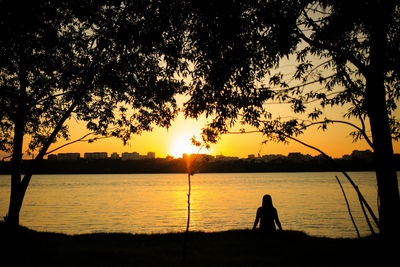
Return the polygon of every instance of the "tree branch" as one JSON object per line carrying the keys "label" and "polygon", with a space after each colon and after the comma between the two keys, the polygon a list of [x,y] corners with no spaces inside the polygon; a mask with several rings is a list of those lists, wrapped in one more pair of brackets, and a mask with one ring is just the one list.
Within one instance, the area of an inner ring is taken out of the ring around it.
{"label": "tree branch", "polygon": [[68,119],[73,111],[76,107],[78,103],[78,101],[74,101],[64,114],[60,119],[58,123],[44,145],[35,158],[32,163],[29,170],[25,175],[21,182],[22,190],[24,190],[25,191],[30,182],[31,178],[39,163],[42,160],[48,149],[55,139],[57,135],[61,129],[66,120]]}
{"label": "tree branch", "polygon": [[12,157],[12,154],[11,154],[7,156],[4,156],[2,159],[3,162],[6,158],[7,159]]}
{"label": "tree branch", "polygon": [[[62,145],[52,150],[45,153],[45,155],[51,154],[52,153],[62,148],[75,143],[80,142],[87,142],[94,139],[91,139],[85,140],[85,138],[91,135],[95,135],[96,134],[92,132],[87,134],[86,134],[80,138],[79,138],[75,140]],[[96,140],[108,138],[112,137],[111,136],[107,136],[105,137],[99,137],[93,138]]]}
{"label": "tree branch", "polygon": [[[303,87],[324,81],[329,79],[332,78],[338,74],[332,74],[332,75],[325,77],[321,77],[320,79],[311,81],[310,82],[302,83],[302,84],[289,87],[281,89],[271,89],[269,90],[274,90],[274,92],[278,92],[282,91],[284,92],[290,90],[297,89],[295,88]],[[268,88],[262,87],[258,89],[270,89]]]}
{"label": "tree branch", "polygon": [[[329,123],[339,123],[347,125],[352,127],[356,129],[361,133],[368,144],[373,150],[374,148],[374,147],[373,143],[366,133],[364,128],[365,127],[361,128],[354,124],[346,121],[337,120],[333,120],[327,119],[327,120],[315,122],[311,122],[307,125],[303,126],[305,127],[300,128],[300,130],[306,129],[312,126],[320,124]],[[262,132],[258,130],[254,130],[256,131],[242,132],[228,132],[231,134],[252,133],[259,132]],[[264,122],[266,121],[257,120],[260,122]],[[242,116],[244,115],[242,114],[238,114]],[[304,121],[306,120],[301,120]]]}
{"label": "tree branch", "polygon": [[369,138],[364,129],[363,129],[352,123],[346,121],[336,120],[329,120],[328,118],[328,120],[316,122],[313,122],[308,125],[307,125],[301,129],[305,129],[314,125],[326,123],[339,123],[343,124],[348,125],[356,129],[361,133],[368,144],[373,150],[374,148],[373,142],[369,139]]}
{"label": "tree branch", "polygon": [[329,60],[323,62],[314,67],[310,70],[309,69],[308,73],[305,77],[305,79],[309,79],[308,78],[314,71],[323,66],[327,64],[328,64],[333,61],[333,59],[329,59]]}
{"label": "tree branch", "polygon": [[[365,206],[369,212],[374,221],[379,228],[379,222],[377,218],[369,205],[358,188],[358,187],[346,172],[340,168],[334,160],[329,156],[321,150],[315,147],[305,143],[291,136],[283,134],[286,136],[286,137],[303,145],[315,150],[319,152],[334,165],[337,169],[341,171],[353,187],[357,193],[360,201],[360,204]],[[367,215],[365,214],[364,214],[368,224],[369,224],[369,220]]]}
{"label": "tree branch", "polygon": [[359,60],[353,55],[344,51],[337,47],[324,43],[323,43],[313,40],[305,35],[299,28],[296,34],[297,34],[299,38],[300,38],[310,45],[315,47],[318,48],[330,51],[332,51],[342,56],[350,62],[360,70],[360,71],[364,76],[367,75],[367,67]]}
{"label": "tree branch", "polygon": [[336,175],[335,177],[336,179],[339,184],[340,187],[344,197],[347,207],[349,215],[357,233],[358,238],[360,238],[360,235],[358,229],[351,212],[350,206],[348,202],[347,197],[344,190],[342,185],[338,177]]}
{"label": "tree branch", "polygon": [[[281,134],[285,137],[301,144],[307,147],[317,151],[322,155],[330,162],[331,162],[334,167],[344,175],[353,187],[357,193],[359,198],[360,204],[365,206],[378,228],[379,228],[379,221],[375,215],[373,211],[363,196],[358,187],[347,173],[343,170],[338,165],[331,157],[321,150],[313,146],[303,142],[296,138],[281,132],[274,132],[277,134]],[[252,131],[248,132],[229,132],[227,133],[234,134],[239,134],[260,132],[263,133],[260,131]],[[369,226],[369,221],[368,217],[366,213],[364,213],[364,215]]]}

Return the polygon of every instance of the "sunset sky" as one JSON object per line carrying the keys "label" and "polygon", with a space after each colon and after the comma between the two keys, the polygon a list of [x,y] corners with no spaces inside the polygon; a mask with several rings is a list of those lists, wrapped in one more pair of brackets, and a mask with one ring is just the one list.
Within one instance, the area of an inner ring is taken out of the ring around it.
{"label": "sunset sky", "polygon": [[[155,152],[157,157],[163,158],[169,155],[176,157],[181,157],[183,153],[198,153],[198,148],[191,145],[190,139],[194,136],[200,141],[201,129],[206,125],[207,119],[203,117],[198,120],[184,118],[180,113],[169,129],[155,127],[152,132],[146,132],[141,135],[134,135],[125,147],[120,139],[112,138],[98,140],[92,143],[84,142],[73,143],[53,153],[80,153],[82,158],[85,152],[107,152],[109,156],[114,152],[120,154],[124,152],[137,152],[143,156],[149,152]],[[258,155],[275,154],[286,155],[291,152],[299,152],[316,156],[318,152],[293,141],[288,144],[270,142],[263,144],[263,136],[259,133],[250,133],[246,134],[224,134],[218,143],[211,146],[209,150],[203,149],[199,152],[213,155],[236,156],[244,159],[250,154]],[[361,150],[370,149],[367,143],[362,140],[355,143],[349,133],[354,130],[351,126],[339,124],[329,125],[328,131],[322,131],[315,126],[307,130],[305,134],[297,138],[302,141],[320,149],[332,157],[337,158],[350,153],[354,150]],[[275,117],[279,116],[285,119],[298,118],[307,119],[307,115],[292,114],[288,104],[274,103],[267,103],[266,107]],[[71,118],[68,123],[71,135],[70,142],[77,139],[88,133],[84,123]],[[349,107],[337,106],[332,108],[325,107],[321,119],[325,116],[329,119],[344,120],[343,116]],[[294,62],[286,61],[277,71],[282,71],[290,78],[294,70]],[[243,127],[247,131],[256,130],[239,124],[230,130],[238,132]],[[177,96],[177,101],[180,106],[187,100],[188,96]],[[393,142],[394,153],[400,153],[400,142]],[[49,151],[64,144],[66,142],[59,142],[50,147]],[[318,103],[308,105],[308,111],[313,110],[315,106],[321,108]],[[395,118],[400,118],[400,109],[395,112]],[[10,155],[0,151],[0,158]],[[359,121],[353,120],[353,124],[360,125]],[[25,158],[33,157],[25,154]],[[24,146],[27,147],[27,139]]]}
{"label": "sunset sky", "polygon": [[[181,113],[169,129],[155,127],[152,132],[146,132],[141,135],[134,135],[125,147],[120,139],[112,138],[98,140],[92,143],[84,142],[73,143],[53,153],[80,153],[82,158],[85,152],[107,152],[109,156],[114,152],[120,155],[124,152],[137,152],[143,156],[149,152],[155,152],[157,157],[163,158],[170,155],[176,158],[181,157],[183,153],[198,153],[198,148],[191,145],[191,137],[195,136],[199,141],[201,130],[208,121],[203,117],[199,120],[185,119]],[[299,152],[316,156],[318,152],[293,141],[288,144],[270,142],[263,144],[263,136],[259,133],[250,133],[246,134],[226,134],[221,137],[220,141],[208,150],[203,149],[199,152],[214,155],[235,156],[246,159],[249,154],[259,155],[274,154],[286,155],[291,152]],[[307,130],[305,134],[298,138],[302,141],[320,149],[332,157],[337,158],[350,153],[354,150],[361,150],[370,149],[367,143],[362,140],[355,143],[349,133],[354,130],[349,126],[338,124],[328,126],[328,131],[322,131],[315,126]],[[301,116],[290,112],[287,104],[270,103],[266,106],[273,115],[288,119]],[[68,123],[71,135],[70,142],[77,139],[88,133],[84,123],[71,118]],[[343,120],[343,115],[348,107],[336,107],[332,108],[324,107],[323,112],[328,119],[336,119]],[[248,132],[254,129],[238,124],[232,129],[233,133],[244,127]],[[393,145],[395,153],[400,153],[400,142],[394,142]],[[177,100],[180,107],[187,97],[178,96]],[[66,142],[59,142],[50,147],[49,151],[64,144]],[[0,157],[10,155],[0,151]],[[397,110],[395,116],[400,117],[400,110]],[[359,121],[352,121],[359,126]],[[33,157],[25,154],[25,158]],[[315,107],[310,105],[309,110]],[[27,139],[24,146],[27,147]]]}
{"label": "sunset sky", "polygon": [[[59,150],[54,153],[79,152],[82,157],[84,152],[106,152],[110,154],[114,152],[120,154],[124,152],[137,152],[143,155],[150,151],[156,153],[156,157],[165,157],[169,155],[176,157],[181,157],[182,153],[194,153],[198,152],[198,148],[192,146],[190,139],[193,135],[199,139],[201,130],[207,121],[204,117],[196,121],[196,120],[184,118],[183,114],[180,114],[169,129],[156,128],[151,132],[147,132],[133,137],[125,147],[120,140],[113,138],[109,138],[97,141],[93,143],[81,142],[73,144]],[[287,144],[270,142],[262,145],[263,137],[260,133],[249,133],[247,134],[225,134],[217,144],[211,146],[208,151],[203,149],[200,153],[207,153],[213,155],[236,156],[245,158],[250,154],[281,154],[286,155],[291,152],[300,152],[304,154],[318,155],[319,153],[304,146],[293,142]],[[354,150],[364,150],[369,148],[365,141],[360,141],[354,143],[349,133],[353,128],[343,125],[336,124],[330,126],[327,131],[318,130],[317,127],[309,129],[300,139],[304,142],[317,147],[333,157],[340,157],[345,154],[349,154]],[[86,133],[84,123],[70,120],[71,140],[77,139]],[[333,119],[340,119],[344,110],[336,108],[324,110],[328,118]],[[271,105],[270,109],[281,116],[288,115],[286,105]],[[394,146],[395,154],[400,152],[400,143],[395,141]],[[238,125],[231,131],[237,131],[244,126]],[[246,127],[247,131],[253,129]]]}

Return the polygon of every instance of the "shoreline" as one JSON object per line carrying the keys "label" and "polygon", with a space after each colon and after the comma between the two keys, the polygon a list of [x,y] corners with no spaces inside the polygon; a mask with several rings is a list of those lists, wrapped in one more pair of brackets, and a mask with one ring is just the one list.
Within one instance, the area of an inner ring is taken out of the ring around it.
{"label": "shoreline", "polygon": [[[78,159],[80,160],[43,160],[34,174],[118,174],[171,173],[186,173],[186,166],[183,159],[174,159],[170,160],[164,159],[122,160],[104,159],[92,160]],[[226,161],[217,160],[206,162],[199,168],[199,173],[237,173],[260,172],[320,172],[339,171],[343,170],[348,171],[375,171],[374,165],[371,161],[361,160],[353,160],[335,159],[339,169],[324,159],[316,158],[308,160],[299,160],[283,159],[271,161],[254,160],[242,159]],[[0,174],[11,174],[11,161],[0,162]],[[21,172],[24,173],[30,170],[31,160],[23,160],[21,167]],[[395,162],[400,167],[400,155]]]}
{"label": "shoreline", "polygon": [[[152,174],[183,174],[187,175],[187,172],[180,172],[125,172],[75,172],[77,173],[71,172],[35,172],[34,175],[118,175],[139,174],[143,174],[141,175],[147,174],[151,175]],[[256,174],[265,173],[341,173],[341,171],[335,170],[316,170],[306,171],[308,170],[300,171],[295,171],[287,170],[285,171],[234,171],[230,172],[228,171],[220,172],[214,171],[216,172],[197,172],[194,174],[236,174],[234,173],[243,174],[252,173]],[[345,170],[349,173],[376,172],[373,170],[364,170]],[[1,176],[10,176],[12,173],[0,173]],[[22,175],[25,175],[25,172],[21,172]],[[400,172],[399,170],[395,172]]]}
{"label": "shoreline", "polygon": [[[220,232],[190,232],[187,236],[188,240],[187,255],[187,266],[335,266],[370,266],[371,262],[382,266],[383,240],[377,236],[370,236],[359,239],[345,238],[332,238],[311,236],[299,231],[287,231],[277,232],[269,236],[261,236],[258,231],[246,230],[232,230]],[[0,249],[7,255],[17,261],[17,266],[182,266],[182,260],[184,232],[159,234],[101,233],[70,235],[59,233],[43,232],[35,231],[25,227],[20,227],[12,233],[4,224],[0,222],[0,234],[5,237],[5,242],[1,242]]]}

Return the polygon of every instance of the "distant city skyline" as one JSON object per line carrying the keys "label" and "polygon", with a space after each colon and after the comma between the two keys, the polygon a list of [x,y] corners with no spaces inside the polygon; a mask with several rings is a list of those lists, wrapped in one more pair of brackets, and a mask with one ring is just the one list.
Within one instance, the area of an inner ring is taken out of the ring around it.
{"label": "distant city skyline", "polygon": [[[156,152],[149,152],[145,155],[141,155],[137,152],[124,152],[121,154],[114,152],[110,154],[106,152],[87,152],[83,153],[83,157],[81,157],[81,153],[77,152],[73,153],[62,153],[52,154],[48,155],[47,160],[65,160],[92,159],[112,159],[133,160],[144,159],[169,158],[176,158],[169,155],[166,157],[156,157]],[[286,158],[299,159],[310,159],[314,157],[309,154],[304,154],[300,152],[289,152],[287,155],[283,154],[267,154],[261,155],[250,154],[245,157],[232,156],[204,154],[216,159],[232,160],[248,158],[249,159],[261,158],[266,159]],[[362,158],[367,158],[372,159],[373,155],[372,150],[354,150],[351,154],[347,154],[342,156],[341,158],[357,157]],[[185,154],[181,155],[183,156],[177,158],[184,158]]]}
{"label": "distant city skyline", "polygon": [[[121,155],[116,152],[111,153],[109,157],[109,153],[105,152],[84,152],[82,158],[85,159],[119,159],[126,160],[145,159],[143,158],[150,159],[156,159],[155,152],[149,152],[148,151],[146,155],[141,155],[137,152],[123,152]],[[57,153],[49,154],[46,159],[53,160],[77,160],[81,158],[81,153],[77,152],[74,152],[70,153]]]}
{"label": "distant city skyline", "polygon": [[[110,154],[114,152],[121,154],[127,151],[135,151],[140,154],[144,154],[151,150],[159,157],[165,158],[169,155],[176,157],[181,157],[183,153],[197,153],[199,149],[191,145],[190,138],[194,136],[199,139],[202,127],[205,125],[205,119],[201,118],[198,120],[185,119],[181,116],[178,116],[169,129],[159,128],[154,128],[152,132],[145,132],[140,135],[134,135],[125,146],[120,139],[112,138],[100,139],[94,142],[78,142],[64,147],[53,153],[71,153],[78,152],[80,153],[101,151]],[[270,142],[263,144],[264,139],[261,133],[253,133],[249,134],[226,134],[221,137],[217,144],[213,144],[209,150],[202,149],[200,152],[215,155],[237,156],[241,158],[245,158],[250,154],[287,154],[291,152],[300,152],[304,154],[318,155],[319,153],[300,144],[291,141],[289,144]],[[326,131],[319,131],[313,129],[300,136],[299,139],[322,150],[330,156],[334,158],[339,158],[344,155],[349,154],[354,150],[361,150],[372,149],[362,140],[357,142],[353,142],[352,137],[348,135],[351,128],[342,125],[337,125],[330,128]],[[52,145],[50,151],[73,140],[80,138],[86,131],[83,124],[73,120],[69,122],[71,131],[71,136],[69,141],[60,141]],[[400,153],[400,142],[393,141],[394,153]],[[0,150],[0,159],[11,155]],[[237,131],[241,128],[246,128],[248,132],[253,129],[249,128],[236,126],[231,131]],[[24,158],[29,159],[33,157],[27,153],[24,153]],[[191,151],[182,151],[186,149]]]}
{"label": "distant city skyline", "polygon": [[[183,153],[197,153],[199,149],[191,145],[190,138],[194,136],[199,139],[202,127],[205,125],[205,119],[201,117],[198,121],[194,120],[185,119],[180,115],[168,130],[163,128],[154,128],[152,132],[145,132],[140,135],[134,135],[125,146],[120,139],[114,138],[109,138],[98,140],[92,143],[80,142],[64,147],[54,153],[91,152],[102,151],[110,154],[114,152],[120,154],[127,151],[135,151],[142,155],[150,151],[155,152],[157,156],[165,158],[169,155],[176,157],[180,157]],[[215,155],[237,156],[243,158],[250,154],[287,154],[291,152],[300,152],[304,154],[318,155],[319,153],[300,144],[293,142],[287,144],[271,142],[263,144],[264,139],[261,133],[253,133],[251,134],[226,134],[221,137],[217,144],[213,144],[209,150],[202,149],[200,152]],[[361,150],[372,149],[362,140],[357,142],[353,142],[352,137],[348,135],[351,128],[341,125],[330,127],[327,131],[319,131],[312,129],[299,137],[299,139],[322,150],[330,156],[338,159],[344,155],[349,154],[354,150]],[[85,131],[84,125],[75,121],[70,121],[71,135],[70,141],[80,138]],[[393,142],[395,153],[400,153],[400,142]],[[66,143],[60,141],[52,146],[55,148]],[[231,131],[237,131],[244,126],[236,126]],[[247,131],[253,130],[247,127]],[[25,158],[30,158],[27,154]],[[191,151],[182,151],[186,149]]]}

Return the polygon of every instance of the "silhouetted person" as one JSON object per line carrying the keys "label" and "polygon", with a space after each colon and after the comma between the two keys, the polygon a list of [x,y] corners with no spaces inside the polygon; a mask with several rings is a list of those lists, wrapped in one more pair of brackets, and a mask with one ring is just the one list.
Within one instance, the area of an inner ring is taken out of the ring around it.
{"label": "silhouetted person", "polygon": [[281,223],[280,223],[277,211],[274,207],[272,203],[272,199],[270,195],[266,194],[263,198],[262,202],[262,206],[258,208],[256,218],[254,223],[253,230],[256,229],[258,222],[260,222],[260,230],[265,233],[271,233],[276,231],[276,227],[275,224],[278,226],[279,230],[282,230]]}

